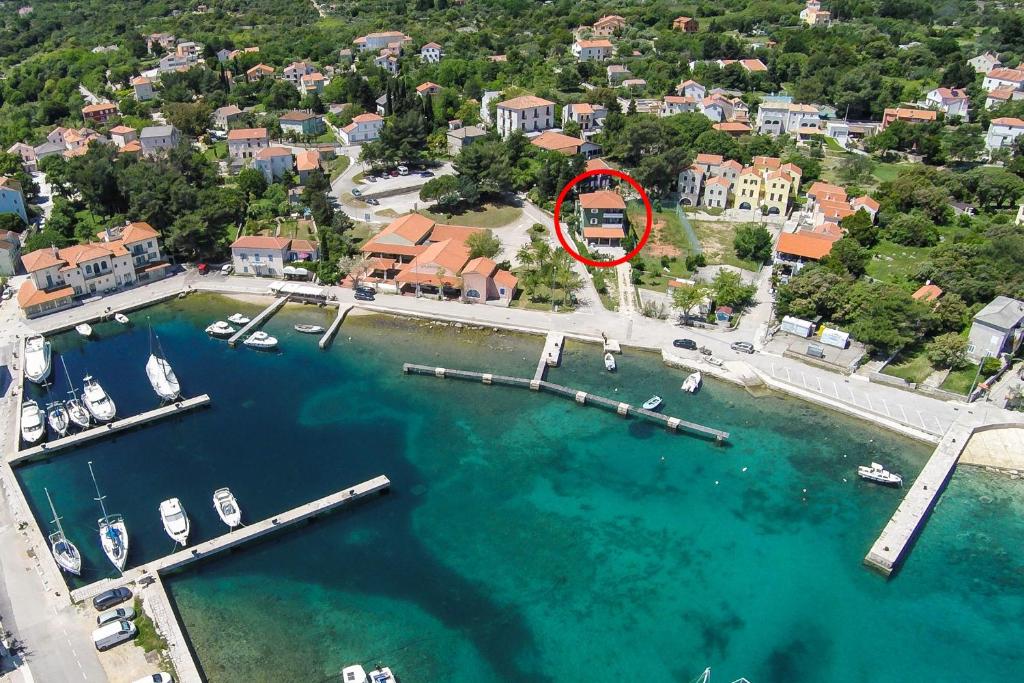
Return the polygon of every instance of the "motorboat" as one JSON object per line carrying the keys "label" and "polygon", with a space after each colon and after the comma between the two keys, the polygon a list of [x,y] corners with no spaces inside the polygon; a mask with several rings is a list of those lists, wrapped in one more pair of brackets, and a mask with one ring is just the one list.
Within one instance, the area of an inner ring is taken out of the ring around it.
{"label": "motorboat", "polygon": [[224,321],[217,321],[207,327],[205,331],[211,336],[218,337],[226,337],[235,333],[236,331],[231,325]]}
{"label": "motorboat", "polygon": [[47,420],[51,428],[55,432],[61,436],[66,436],[70,423],[68,411],[63,403],[58,401],[47,404]]}
{"label": "motorboat", "polygon": [[307,334],[321,334],[325,332],[325,328],[321,326],[309,324],[298,324],[294,326],[295,331]]}
{"label": "motorboat", "polygon": [[32,444],[37,442],[42,439],[45,434],[45,424],[43,412],[34,400],[26,400],[22,403],[21,422],[21,431],[22,439],[27,443]]}
{"label": "motorboat", "polygon": [[272,349],[276,347],[278,343],[277,339],[260,330],[254,333],[245,339],[243,343],[248,346],[260,349]]}
{"label": "motorboat", "polygon": [[397,679],[390,668],[385,666],[379,666],[369,673],[369,677],[370,683],[397,683]]}
{"label": "motorboat", "polygon": [[241,512],[233,493],[226,487],[215,490],[213,497],[213,503],[216,511],[221,520],[231,529],[238,527],[241,523]]}
{"label": "motorboat", "polygon": [[228,322],[240,325],[248,324],[252,320],[248,317],[247,317],[240,313],[236,313],[227,318]]}
{"label": "motorboat", "polygon": [[82,323],[75,326],[75,330],[82,336],[87,338],[92,336],[93,332],[91,325],[87,323]]}
{"label": "motorboat", "polygon": [[720,359],[712,356],[708,356],[703,359],[710,364],[716,367],[722,367],[724,362]]}
{"label": "motorboat", "polygon": [[129,547],[129,539],[126,526],[121,515],[109,515],[106,510],[104,502],[105,496],[101,495],[95,476],[91,460],[88,464],[97,494],[96,500],[100,504],[102,516],[98,521],[99,532],[102,548],[106,556],[119,571],[123,571],[125,566]]}
{"label": "motorboat", "polygon": [[605,353],[604,356],[604,363],[606,370],[611,371],[616,371],[616,362],[614,356],[610,353]]}
{"label": "motorboat", "polygon": [[177,543],[184,547],[187,543],[190,527],[189,519],[178,498],[174,497],[161,502],[159,509],[161,519],[165,532]]}
{"label": "motorboat", "polygon": [[902,480],[901,476],[886,469],[879,463],[872,462],[870,466],[858,466],[858,476],[866,480],[881,484],[893,486],[902,486]]}
{"label": "motorboat", "polygon": [[368,676],[365,670],[361,665],[352,665],[345,667],[342,671],[342,679],[343,683],[397,683],[397,680],[389,667],[381,666],[371,671]]}
{"label": "motorboat", "polygon": [[44,488],[53,516],[52,522],[58,530],[48,535],[52,553],[59,567],[63,570],[76,576],[80,574],[82,561],[81,556],[77,548],[65,535],[60,522],[61,518],[57,514],[48,490]]}
{"label": "motorboat", "polygon": [[83,400],[85,406],[91,415],[99,422],[105,422],[113,419],[116,414],[116,407],[113,401],[98,382],[91,376],[87,375],[84,379]]}
{"label": "motorboat", "polygon": [[48,379],[51,369],[51,344],[41,335],[36,335],[26,339],[24,366],[25,377],[36,384],[42,384]]}
{"label": "motorboat", "polygon": [[700,372],[696,372],[689,375],[684,381],[681,387],[682,390],[691,393],[696,393],[700,388],[702,381],[702,376]]}
{"label": "motorboat", "polygon": [[126,325],[130,323],[130,319],[125,315],[121,313],[116,313],[114,316],[115,321],[122,325]]}
{"label": "motorboat", "polygon": [[69,394],[73,397],[65,402],[65,406],[70,422],[83,429],[89,427],[91,420],[90,415],[80,399],[78,398],[63,358],[61,358],[62,364],[69,387]]}
{"label": "motorboat", "polygon": [[642,404],[642,409],[653,411],[657,409],[662,405],[663,401],[662,397],[654,395]]}
{"label": "motorboat", "polygon": [[[170,401],[177,399],[181,396],[180,384],[171,366],[164,356],[162,348],[159,342],[159,338],[154,335],[151,330],[150,356],[146,364],[146,372],[151,385],[158,396],[163,400]],[[155,350],[153,343],[154,337],[156,341]]]}

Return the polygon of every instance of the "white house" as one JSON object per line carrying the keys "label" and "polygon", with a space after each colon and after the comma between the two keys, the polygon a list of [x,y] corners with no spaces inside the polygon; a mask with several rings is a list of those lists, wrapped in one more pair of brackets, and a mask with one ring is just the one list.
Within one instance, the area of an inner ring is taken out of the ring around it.
{"label": "white house", "polygon": [[947,88],[942,87],[931,90],[927,93],[924,105],[945,112],[947,117],[958,116],[965,121],[969,121],[969,111],[970,99],[965,89]]}
{"label": "white house", "polygon": [[563,106],[562,115],[563,126],[567,121],[572,121],[578,124],[582,133],[595,133],[600,126],[603,120],[607,115],[607,109],[601,105],[585,103],[572,103]]}
{"label": "white house", "polygon": [[297,260],[318,260],[318,252],[316,243],[308,240],[254,235],[246,235],[238,238],[231,244],[232,262],[236,273],[245,275],[279,277],[284,276],[284,268],[287,263]]}
{"label": "white house", "polygon": [[137,76],[130,81],[134,91],[135,100],[140,101],[146,101],[154,98],[154,94],[153,86],[154,79],[142,76]]}
{"label": "white house", "polygon": [[987,357],[997,358],[1001,353],[1013,353],[1019,346],[1024,335],[1024,302],[1004,296],[998,296],[974,316],[968,339],[967,357],[976,363]]}
{"label": "white house", "polygon": [[497,127],[499,134],[503,137],[508,137],[513,130],[520,130],[525,133],[537,132],[549,129],[554,126],[554,111],[555,103],[535,96],[526,95],[501,102],[497,105]]}
{"label": "white house", "polygon": [[801,129],[818,129],[821,125],[821,114],[817,107],[811,105],[794,103],[788,98],[772,98],[768,97],[759,107],[756,119],[756,126],[759,133],[777,136],[782,134],[797,135]]}
{"label": "white house", "polygon": [[705,185],[703,200],[704,205],[710,207],[724,209],[728,207],[728,199],[732,184],[728,178],[717,176],[708,179]]}
{"label": "white house", "polygon": [[667,95],[663,98],[660,115],[664,117],[682,113],[687,113],[696,112],[698,105],[697,100],[691,96],[679,96]]}
{"label": "white house", "polygon": [[176,147],[179,143],[181,138],[180,133],[174,126],[169,124],[167,125],[144,127],[139,134],[139,140],[143,154],[153,154],[158,152]]}
{"label": "white house", "polygon": [[374,61],[375,66],[385,70],[393,76],[397,76],[400,70],[399,61],[398,57],[384,50]]}
{"label": "white house", "polygon": [[291,171],[293,166],[293,157],[290,150],[282,147],[268,147],[257,152],[253,158],[253,167],[261,172],[269,184],[282,178],[286,172]]}
{"label": "white house", "polygon": [[227,137],[229,158],[236,160],[244,160],[254,157],[257,152],[269,147],[269,136],[266,128],[240,129],[229,130]]}
{"label": "white house", "polygon": [[390,46],[394,44],[403,45],[412,42],[412,38],[398,31],[391,31],[387,32],[378,32],[355,38],[353,42],[357,47],[361,51],[379,50]]}
{"label": "white house", "polygon": [[376,140],[384,124],[384,119],[380,115],[372,113],[363,113],[354,117],[351,123],[344,127],[340,131],[343,143],[347,145],[360,144]]}
{"label": "white house", "polygon": [[987,132],[985,144],[989,150],[993,150],[1012,146],[1017,137],[1024,133],[1024,121],[1018,118],[1002,117],[991,121],[990,126]]}
{"label": "white house", "polygon": [[997,55],[991,52],[986,52],[968,60],[968,64],[974,69],[976,73],[986,73],[1003,65]]}
{"label": "white house", "polygon": [[13,214],[17,215],[21,218],[22,222],[27,224],[27,217],[22,188],[19,182],[13,178],[5,176],[0,176],[0,214]]}
{"label": "white house", "polygon": [[316,72],[316,67],[311,63],[304,61],[296,61],[287,66],[283,70],[283,77],[294,86],[298,88],[300,84],[302,76]]}
{"label": "white house", "polygon": [[987,72],[984,78],[982,86],[988,92],[998,89],[1007,88],[1014,90],[1024,90],[1024,70],[1019,69],[1001,68],[996,68]]}
{"label": "white house", "polygon": [[608,39],[584,40],[580,39],[575,41],[572,47],[572,54],[576,57],[579,62],[594,61],[604,61],[610,58],[613,52],[613,45]]}
{"label": "white house", "polygon": [[691,97],[698,101],[702,100],[706,95],[706,88],[701,84],[691,79],[689,79],[680,83],[676,88],[676,95],[687,97]]}
{"label": "white house", "polygon": [[443,56],[443,50],[441,45],[433,42],[429,42],[421,47],[420,54],[420,58],[427,63],[436,63],[440,62]]}

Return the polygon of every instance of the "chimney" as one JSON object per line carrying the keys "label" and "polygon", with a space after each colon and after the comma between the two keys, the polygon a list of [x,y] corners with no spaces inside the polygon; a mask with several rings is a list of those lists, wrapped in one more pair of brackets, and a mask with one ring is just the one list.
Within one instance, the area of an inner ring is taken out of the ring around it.
{"label": "chimney", "polygon": [[59,256],[59,251],[55,244],[51,244],[51,248],[52,254],[55,258]]}

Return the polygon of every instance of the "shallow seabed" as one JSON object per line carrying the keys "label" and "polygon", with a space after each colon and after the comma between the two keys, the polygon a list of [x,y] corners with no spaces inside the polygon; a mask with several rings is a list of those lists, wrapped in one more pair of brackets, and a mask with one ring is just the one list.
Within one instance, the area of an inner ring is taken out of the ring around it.
{"label": "shallow seabed", "polygon": [[[259,352],[205,338],[204,326],[235,311],[254,313],[260,308],[215,297],[195,297],[135,313],[133,326],[99,325],[95,342],[64,334],[54,340],[78,384],[86,371],[96,374],[126,416],[157,404],[144,375],[149,317],[187,395],[210,393],[212,407],[18,469],[38,518],[49,519],[42,487],[50,488],[68,533],[84,553],[86,582],[111,574],[94,532],[98,510],[85,462],[92,459],[110,511],[124,514],[132,539],[130,565],[145,562],[173,550],[156,513],[160,500],[178,495],[191,516],[194,541],[224,532],[212,508],[212,490],[230,485],[250,522],[383,473],[393,480],[392,493],[172,576],[166,582],[210,681],[328,681],[346,664],[386,662],[406,683],[441,681],[691,681],[708,665],[716,683],[746,676],[754,683],[1012,680],[1024,665],[1024,499],[1019,484],[966,468],[958,472],[905,567],[889,582],[863,568],[860,560],[900,500],[901,492],[856,481],[855,466],[875,460],[901,472],[909,485],[931,449],[795,400],[751,397],[737,388],[709,381],[696,397],[678,390],[685,373],[667,368],[652,354],[626,352],[615,374],[605,373],[598,347],[569,342],[563,366],[549,372],[552,381],[637,403],[656,393],[666,398],[665,413],[732,432],[727,447],[681,435],[552,396],[517,389],[400,374],[402,361],[532,376],[542,338],[435,326],[378,316],[348,318],[329,352],[318,351],[315,337],[292,332],[295,322],[328,323],[329,311],[289,305],[264,328],[282,341],[280,353]],[[67,391],[61,375],[53,391]]]}

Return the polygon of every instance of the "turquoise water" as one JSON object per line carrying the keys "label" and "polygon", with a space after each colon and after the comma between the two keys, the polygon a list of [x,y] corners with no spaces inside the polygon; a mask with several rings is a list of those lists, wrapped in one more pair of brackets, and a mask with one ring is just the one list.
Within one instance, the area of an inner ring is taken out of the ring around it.
{"label": "turquoise water", "polygon": [[[529,391],[400,374],[403,360],[530,376],[542,345],[538,338],[428,326],[385,318],[350,318],[328,353],[316,350],[316,339],[291,332],[294,322],[325,322],[324,313],[312,307],[287,308],[266,326],[283,341],[281,354],[262,353],[209,340],[201,331],[211,320],[249,307],[209,297],[152,308],[151,317],[187,394],[210,393],[212,407],[17,470],[38,515],[45,520],[43,486],[50,487],[70,535],[84,553],[89,582],[111,572],[94,539],[96,511],[85,462],[93,460],[111,510],[124,513],[132,538],[132,565],[171,551],[156,511],[160,500],[176,494],[189,511],[197,541],[223,532],[209,499],[214,488],[230,485],[250,522],[379,474],[391,477],[393,493],[172,576],[167,583],[207,676],[213,681],[327,681],[347,663],[386,662],[408,683],[419,681],[689,681],[711,665],[714,681],[893,681],[1012,680],[1022,665],[1024,598],[1024,505],[1019,484],[965,468],[956,475],[903,571],[889,582],[863,568],[861,559],[900,499],[900,492],[855,482],[855,465],[875,459],[914,479],[930,449],[793,400],[751,397],[734,387],[709,382],[697,397],[678,391],[683,376],[648,354],[624,353],[614,376],[604,372],[597,348],[569,343],[564,366],[549,373],[553,381],[638,403],[656,392],[666,398],[665,412],[732,432],[724,447]],[[142,371],[148,347],[144,326],[126,329],[100,326],[96,342],[61,336],[55,345],[77,375],[93,370],[126,415],[156,404]]]}

